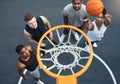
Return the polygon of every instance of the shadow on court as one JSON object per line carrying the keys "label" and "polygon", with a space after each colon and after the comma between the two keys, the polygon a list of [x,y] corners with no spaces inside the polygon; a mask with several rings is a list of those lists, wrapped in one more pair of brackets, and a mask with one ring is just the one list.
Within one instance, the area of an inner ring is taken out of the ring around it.
{"label": "shadow on court", "polygon": [[[47,0],[1,0],[0,3],[0,37],[1,35],[0,44],[0,84],[17,84],[17,83],[19,79],[19,75],[17,71],[16,64],[16,60],[17,62],[18,55],[15,51],[15,47],[19,44],[28,44],[36,48],[36,45],[34,45],[28,42],[23,34],[23,31],[25,23],[24,23],[23,19],[24,15],[28,12],[33,12],[37,15],[35,16],[42,15],[43,15],[47,17],[51,23],[52,26],[63,24],[61,12],[64,6],[70,2],[72,1],[70,0],[51,0],[53,1]],[[119,64],[120,56],[119,58],[120,51],[119,53],[120,47],[120,43],[119,45],[120,37],[119,39],[120,33],[119,34],[120,26],[119,24],[120,20],[118,15],[120,14],[120,13],[118,5],[120,5],[117,3],[120,3],[119,0],[109,0],[109,3],[108,1],[104,1],[105,6],[109,13],[112,14],[112,24],[111,24],[106,32],[105,36],[102,40],[98,45],[99,47],[95,49],[94,50],[95,54],[96,54],[100,57],[105,61],[112,71],[117,80],[117,84],[120,84],[120,79],[119,81],[120,75],[120,69]],[[111,77],[109,73],[102,63],[97,59],[94,57],[92,64],[88,70],[81,76],[78,79],[78,84],[113,84],[112,78]],[[45,81],[45,84],[55,84],[55,79],[49,76],[41,70],[41,80]],[[30,76],[30,79],[27,81],[23,80],[21,84],[35,84],[34,80],[31,77],[29,73],[26,74]],[[88,0],[85,0],[84,3],[87,1]]]}

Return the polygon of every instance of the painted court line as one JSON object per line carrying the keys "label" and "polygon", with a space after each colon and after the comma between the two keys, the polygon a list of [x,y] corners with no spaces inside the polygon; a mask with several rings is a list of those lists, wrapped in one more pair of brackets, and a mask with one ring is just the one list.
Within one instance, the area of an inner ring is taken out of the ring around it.
{"label": "painted court line", "polygon": [[[99,56],[94,53],[95,54],[93,54],[95,58],[96,58],[105,66],[109,73],[113,81],[113,84],[117,84],[117,82],[114,75],[112,71],[109,67],[105,62],[105,61],[102,60]],[[20,75],[20,77],[18,83],[19,84],[21,84],[23,79]],[[26,68],[24,71],[24,74],[26,74],[27,70]]]}

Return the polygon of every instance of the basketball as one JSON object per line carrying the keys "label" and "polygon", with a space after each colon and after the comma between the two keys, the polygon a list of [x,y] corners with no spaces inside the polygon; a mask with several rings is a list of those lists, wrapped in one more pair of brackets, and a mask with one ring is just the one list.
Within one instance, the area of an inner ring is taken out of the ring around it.
{"label": "basketball", "polygon": [[86,4],[86,9],[87,13],[91,16],[98,16],[101,12],[102,14],[102,12],[104,8],[103,2],[100,0],[88,0],[88,2]]}

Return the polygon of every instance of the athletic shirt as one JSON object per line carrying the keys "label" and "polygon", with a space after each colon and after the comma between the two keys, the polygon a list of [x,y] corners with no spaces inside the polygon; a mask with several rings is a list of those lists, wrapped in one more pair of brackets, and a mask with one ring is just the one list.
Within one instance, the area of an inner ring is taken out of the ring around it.
{"label": "athletic shirt", "polygon": [[107,28],[104,24],[104,22],[102,25],[99,31],[96,25],[95,21],[92,22],[94,26],[94,29],[92,31],[88,31],[87,34],[91,42],[96,41],[101,41],[101,40],[104,36],[104,34]]}
{"label": "athletic shirt", "polygon": [[33,71],[37,68],[38,64],[36,57],[36,55],[32,52],[30,50],[30,57],[28,61],[23,61],[20,57],[18,60],[22,63],[26,65],[26,69],[30,70],[28,71]]}
{"label": "athletic shirt", "polygon": [[79,27],[82,25],[83,25],[83,23],[82,19],[88,16],[87,11],[86,13],[86,8],[84,4],[82,4],[82,6],[80,10],[76,11],[73,9],[73,4],[71,3],[66,6],[65,7],[62,12],[63,16],[67,16],[68,18],[69,24],[74,26]]}
{"label": "athletic shirt", "polygon": [[40,17],[38,17],[36,18],[38,25],[36,29],[32,29],[26,24],[25,30],[29,33],[30,33],[33,39],[38,42],[39,40],[46,31],[46,27],[44,23]]}

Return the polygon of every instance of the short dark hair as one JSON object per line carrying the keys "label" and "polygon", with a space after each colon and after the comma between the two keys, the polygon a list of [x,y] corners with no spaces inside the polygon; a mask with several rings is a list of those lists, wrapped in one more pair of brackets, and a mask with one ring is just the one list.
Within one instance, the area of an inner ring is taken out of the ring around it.
{"label": "short dark hair", "polygon": [[21,51],[24,46],[24,45],[21,44],[16,47],[16,51],[19,55]]}
{"label": "short dark hair", "polygon": [[[75,0],[72,0],[73,3]],[[82,2],[82,0],[79,1]]]}
{"label": "short dark hair", "polygon": [[30,20],[35,16],[34,13],[30,12],[32,13],[29,13],[25,14],[24,18],[24,22],[25,20],[26,22]]}

